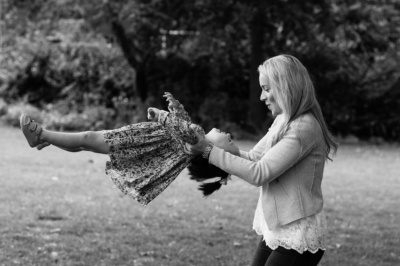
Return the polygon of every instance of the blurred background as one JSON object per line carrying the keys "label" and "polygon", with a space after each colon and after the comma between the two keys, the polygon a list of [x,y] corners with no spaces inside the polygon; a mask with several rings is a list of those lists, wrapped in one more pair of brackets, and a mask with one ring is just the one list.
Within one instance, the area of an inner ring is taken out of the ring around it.
{"label": "blurred background", "polygon": [[237,137],[263,134],[272,121],[264,104],[259,101],[260,91],[257,68],[265,59],[284,53],[294,55],[302,61],[311,74],[327,122],[333,133],[338,137],[368,140],[373,142],[396,141],[400,139],[400,31],[400,2],[396,0],[377,0],[359,1],[337,0],[288,1],[279,0],[269,1],[227,0],[223,1],[141,0],[130,1],[68,0],[1,0],[0,111],[1,122],[15,125],[20,112],[26,111],[49,128],[71,130],[115,128],[130,123],[146,120],[145,113],[148,106],[167,108],[161,93],[168,91],[183,103],[195,122],[209,129],[213,126],[232,132]]}
{"label": "blurred background", "polygon": [[185,171],[159,196],[148,206],[142,206],[123,195],[104,174],[105,156],[92,153],[65,153],[51,146],[40,152],[28,146],[18,127],[20,113],[25,112],[50,129],[73,131],[110,129],[146,120],[146,110],[150,106],[166,109],[167,105],[162,92],[171,92],[186,108],[194,121],[208,130],[215,126],[232,133],[241,149],[250,150],[271,124],[272,118],[260,97],[257,68],[264,60],[283,53],[293,55],[301,60],[310,72],[327,123],[341,145],[333,161],[326,164],[323,183],[324,205],[329,227],[327,249],[320,266],[400,266],[400,144],[400,0],[267,0],[117,0],[0,0],[0,266],[19,265],[40,266],[51,265],[216,266],[242,266],[250,263],[259,239],[251,227],[259,190],[236,177],[214,195],[204,199]]}

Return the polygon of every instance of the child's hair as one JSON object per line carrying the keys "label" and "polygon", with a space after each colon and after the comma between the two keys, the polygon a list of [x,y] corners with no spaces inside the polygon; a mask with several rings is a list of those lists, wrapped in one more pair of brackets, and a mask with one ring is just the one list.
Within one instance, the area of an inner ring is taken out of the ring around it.
{"label": "child's hair", "polygon": [[[211,164],[209,164],[207,159],[204,159],[200,154],[191,161],[187,168],[189,173],[190,179],[200,182],[213,178],[217,177],[221,177],[222,179],[226,178],[230,175],[221,169]],[[199,190],[203,191],[204,198],[210,195],[214,192],[220,189],[221,185],[220,181],[209,183],[204,183],[199,186]]]}

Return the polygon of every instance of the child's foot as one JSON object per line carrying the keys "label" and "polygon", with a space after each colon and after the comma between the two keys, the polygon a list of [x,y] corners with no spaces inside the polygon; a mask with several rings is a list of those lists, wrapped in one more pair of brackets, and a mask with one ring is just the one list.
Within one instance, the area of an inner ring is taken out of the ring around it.
{"label": "child's foot", "polygon": [[20,123],[21,129],[31,147],[36,147],[40,142],[39,138],[42,131],[42,127],[37,123],[26,115],[27,114],[22,114],[20,117]]}

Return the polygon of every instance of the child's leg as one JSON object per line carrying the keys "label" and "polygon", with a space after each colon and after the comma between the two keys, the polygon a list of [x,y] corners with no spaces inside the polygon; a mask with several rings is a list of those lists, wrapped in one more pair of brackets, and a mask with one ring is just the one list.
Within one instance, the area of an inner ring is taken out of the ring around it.
{"label": "child's leg", "polygon": [[109,150],[108,144],[104,140],[103,133],[100,131],[91,131],[75,133],[65,133],[50,131],[42,128],[40,125],[25,114],[21,114],[20,119],[20,123],[21,129],[30,146],[35,147],[40,150],[51,144],[65,150],[73,152],[82,151],[84,150],[99,153],[107,154]]}
{"label": "child's leg", "polygon": [[41,142],[46,142],[53,145],[65,150],[73,152],[80,151],[90,151],[98,153],[107,154],[109,150],[109,146],[104,140],[103,133],[100,131],[90,131],[75,133],[67,133],[51,131],[43,129],[41,133],[39,138]]}
{"label": "child's leg", "polygon": [[[38,144],[36,147],[37,150],[41,150],[46,147],[51,145],[51,144],[47,142],[43,142],[43,143]],[[67,148],[60,147],[53,145],[54,146],[61,149],[65,150],[69,152],[78,152],[83,150],[80,149],[65,149]]]}

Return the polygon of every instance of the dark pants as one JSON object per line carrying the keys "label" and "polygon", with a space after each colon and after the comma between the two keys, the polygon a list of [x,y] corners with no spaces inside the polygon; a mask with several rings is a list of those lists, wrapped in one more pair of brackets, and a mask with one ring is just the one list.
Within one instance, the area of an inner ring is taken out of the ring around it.
{"label": "dark pants", "polygon": [[324,253],[324,250],[319,250],[314,254],[308,251],[306,251],[301,254],[296,251],[291,249],[289,250],[282,247],[278,247],[277,249],[273,250],[266,245],[265,241],[260,241],[260,242],[252,262],[251,266],[317,266]]}

